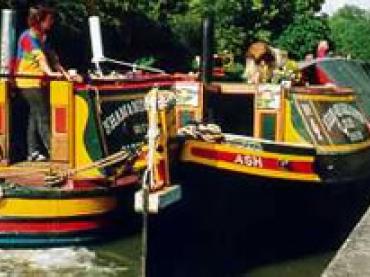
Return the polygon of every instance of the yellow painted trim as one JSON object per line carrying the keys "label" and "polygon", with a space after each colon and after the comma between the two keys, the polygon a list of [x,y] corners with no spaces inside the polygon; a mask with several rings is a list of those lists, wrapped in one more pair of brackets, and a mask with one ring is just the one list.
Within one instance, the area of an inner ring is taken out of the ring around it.
{"label": "yellow painted trim", "polygon": [[71,168],[75,167],[75,106],[74,101],[75,97],[74,96],[73,85],[72,85],[69,92],[68,93],[69,102],[68,109],[68,146],[69,156],[68,154],[69,160],[69,165]]}
{"label": "yellow painted trim", "polygon": [[146,159],[139,159],[137,160],[136,160],[133,166],[133,170],[136,172],[144,170],[147,166],[147,164]]}
{"label": "yellow painted trim", "polygon": [[0,156],[0,160],[2,160],[8,162],[9,154],[10,137],[9,136],[9,92],[8,94],[9,86],[9,82],[5,80],[0,80],[0,105],[2,105],[4,110],[3,109],[4,114],[1,116],[0,120],[1,120],[0,124],[4,126],[4,134],[0,135],[0,149],[1,151]]}
{"label": "yellow painted trim", "polygon": [[349,101],[354,101],[355,98],[354,95],[341,95],[343,96],[337,95],[317,95],[311,94],[313,95],[307,95],[295,94],[295,99],[300,100],[305,100],[324,101]]}
{"label": "yellow painted trim", "polygon": [[135,161],[133,165],[133,169],[136,173],[137,172],[144,170],[147,166],[147,163],[146,158],[145,158],[148,152],[148,147],[147,145],[143,145],[140,151],[141,153],[137,159]]}
{"label": "yellow painted trim", "polygon": [[319,152],[323,152],[327,153],[334,152],[338,153],[339,152],[343,153],[348,152],[352,152],[363,149],[369,147],[370,147],[370,140],[368,140],[363,142],[354,144],[334,145],[330,145],[324,146],[318,145],[317,148]]}
{"label": "yellow painted trim", "polygon": [[9,217],[18,217],[41,218],[53,218],[64,217],[83,216],[103,214],[111,211],[116,208],[117,203],[116,198],[108,196],[106,197],[97,197],[74,199],[32,199],[10,198],[4,198],[0,200],[0,216]]}
{"label": "yellow painted trim", "polygon": [[120,101],[125,100],[140,99],[144,99],[147,93],[143,92],[139,92],[136,94],[128,94],[117,96],[111,96],[111,95],[107,97],[105,96],[100,96],[100,100],[103,101]]}
{"label": "yellow painted trim", "polygon": [[[278,178],[288,180],[307,181],[316,182],[320,182],[321,180],[317,174],[307,174],[294,172],[273,170],[254,167],[249,167],[245,165],[236,164],[236,163],[197,157],[191,154],[191,148],[192,148],[190,143],[185,143],[184,151],[182,155],[182,160],[185,161],[192,162],[209,166],[215,168],[227,170],[239,173],[248,174],[262,177],[273,178]],[[249,154],[254,156],[263,157],[270,157],[268,158],[279,157],[282,159],[300,161],[306,161],[311,162],[314,158],[310,156],[281,155],[274,154],[261,151],[245,150],[235,147],[234,148],[228,147],[219,147],[204,147],[204,149],[210,149],[218,151],[231,151],[242,155]],[[201,147],[196,141],[196,147]]]}
{"label": "yellow painted trim", "polygon": [[285,100],[285,105],[284,103],[285,111],[285,117],[284,132],[283,141],[293,143],[306,144],[304,145],[310,144],[311,146],[311,143],[310,143],[303,138],[296,130],[293,125],[292,114],[291,108],[292,106],[289,100]]}
{"label": "yellow painted trim", "polygon": [[50,84],[50,89],[51,93],[50,96],[50,100],[51,106],[68,106],[70,98],[70,93],[73,89],[73,86],[71,82],[63,81],[52,81]]}
{"label": "yellow painted trim", "polygon": [[192,147],[202,148],[206,150],[222,151],[227,152],[231,152],[243,155],[249,155],[258,156],[264,158],[272,158],[286,160],[291,160],[308,162],[312,162],[315,158],[312,156],[307,156],[288,154],[280,154],[268,152],[262,150],[258,150],[243,148],[230,144],[225,143],[221,144],[218,144],[210,142],[198,141],[194,140],[190,140],[185,142],[184,147],[185,150],[189,152]]}
{"label": "yellow painted trim", "polygon": [[2,104],[6,103],[6,99],[7,97],[6,98],[7,92],[6,94],[7,88],[7,82],[4,80],[0,80],[0,103]]}
{"label": "yellow painted trim", "polygon": [[320,182],[321,180],[317,174],[307,174],[294,172],[266,169],[237,164],[236,163],[197,157],[191,154],[191,148],[194,147],[201,148],[208,150],[231,152],[243,155],[247,155],[256,156],[264,158],[275,158],[290,161],[288,160],[300,161],[313,162],[314,158],[313,156],[302,156],[270,153],[262,150],[242,149],[240,147],[224,144],[215,144],[198,141],[187,141],[185,144],[181,159],[184,161],[192,162],[209,166],[215,168],[223,169],[244,174],[249,174],[257,176],[273,178],[279,178],[289,180],[298,180],[305,181]]}
{"label": "yellow painted trim", "polygon": [[[84,137],[84,133],[88,119],[88,105],[80,96],[76,95],[75,98],[75,166],[78,168],[93,162],[88,154],[85,146]],[[82,172],[77,175],[78,178],[89,177],[89,178],[98,177],[104,177],[98,169],[91,169]]]}

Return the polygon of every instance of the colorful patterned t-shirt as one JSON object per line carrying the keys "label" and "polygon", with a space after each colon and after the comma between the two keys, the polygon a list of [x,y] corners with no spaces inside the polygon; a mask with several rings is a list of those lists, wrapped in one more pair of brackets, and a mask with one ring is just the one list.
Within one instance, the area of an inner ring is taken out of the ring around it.
{"label": "colorful patterned t-shirt", "polygon": [[[43,49],[43,45],[40,39],[37,35],[32,29],[28,29],[22,33],[18,41],[17,54],[16,69],[16,73],[20,74],[42,76],[45,74],[41,68],[40,63],[41,60],[47,61]],[[41,86],[41,79],[17,78],[16,81],[17,87],[22,88],[36,88]]]}

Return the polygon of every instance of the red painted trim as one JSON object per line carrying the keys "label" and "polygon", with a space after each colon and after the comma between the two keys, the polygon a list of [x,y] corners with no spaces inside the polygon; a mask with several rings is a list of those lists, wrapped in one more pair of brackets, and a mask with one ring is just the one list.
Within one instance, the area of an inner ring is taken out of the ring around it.
{"label": "red painted trim", "polygon": [[157,166],[158,176],[160,180],[158,181],[163,181],[161,182],[166,183],[166,161],[163,159],[161,159],[158,164]]}
{"label": "red painted trim", "polygon": [[5,133],[5,110],[3,105],[0,105],[0,135],[6,134]]}
{"label": "red painted trim", "polygon": [[107,179],[103,178],[86,178],[82,179],[70,179],[66,182],[75,190],[82,190],[94,188],[101,186],[106,186],[109,184],[108,183]]}
{"label": "red painted trim", "polygon": [[101,90],[120,91],[124,90],[137,89],[142,89],[146,88],[149,89],[153,87],[170,86],[171,86],[177,81],[175,80],[171,80],[169,81],[161,81],[139,82],[131,82],[115,84],[106,84],[92,85],[94,86],[88,85],[76,87],[74,88],[77,90],[88,90],[94,88]]}
{"label": "red painted trim", "polygon": [[[260,158],[264,169],[285,171],[286,170],[302,173],[310,174],[314,173],[313,166],[312,162],[294,161],[288,161],[288,164],[286,166],[282,166],[283,160],[272,158],[261,157],[257,155],[251,155],[251,157]],[[220,151],[208,149],[204,149],[199,147],[191,147],[191,154],[197,157],[201,158],[205,158],[211,160],[229,162],[229,163],[238,164],[236,161],[238,156],[243,154],[237,153],[223,151]],[[253,166],[254,168],[258,168],[258,166]]]}
{"label": "red painted trim", "polygon": [[322,69],[320,69],[317,65],[316,70],[316,80],[318,84],[322,84],[333,83],[333,82],[329,77],[326,72]]}
{"label": "red painted trim", "polygon": [[295,161],[289,163],[289,170],[296,172],[303,173],[314,173],[313,163],[309,162]]}
{"label": "red painted trim", "polygon": [[55,119],[55,131],[58,133],[66,133],[67,131],[67,108],[63,107],[58,107],[54,109]]}
{"label": "red painted trim", "polygon": [[96,220],[91,220],[71,221],[67,222],[49,221],[34,221],[36,222],[28,221],[6,221],[0,220],[0,234],[9,232],[13,233],[15,232],[21,234],[30,234],[53,233],[63,233],[85,231],[94,230],[105,227],[109,225],[109,221],[101,219],[94,219]]}
{"label": "red painted trim", "polygon": [[135,185],[139,184],[139,177],[136,175],[128,175],[130,176],[125,176],[118,178],[115,182],[114,187],[126,187]]}
{"label": "red painted trim", "polygon": [[81,90],[88,90],[92,88],[96,88],[100,90],[117,90],[151,88],[155,86],[170,86],[177,82],[194,82],[198,81],[194,78],[185,74],[175,74],[171,75],[155,74],[144,74],[133,77],[131,80],[113,80],[99,81],[95,81],[95,84],[92,85],[88,84],[74,84],[74,89],[78,91]]}

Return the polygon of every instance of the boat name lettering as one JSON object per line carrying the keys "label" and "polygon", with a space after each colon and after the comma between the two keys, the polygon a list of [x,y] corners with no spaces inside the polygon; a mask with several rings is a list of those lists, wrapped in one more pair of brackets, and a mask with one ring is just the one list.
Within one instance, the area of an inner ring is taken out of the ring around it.
{"label": "boat name lettering", "polygon": [[313,116],[313,112],[309,104],[307,103],[302,103],[301,106],[303,111],[306,116]]}
{"label": "boat name lettering", "polygon": [[332,131],[334,126],[335,126],[345,135],[349,138],[351,142],[355,142],[363,140],[364,138],[362,131],[357,128],[355,120],[362,124],[366,124],[366,120],[364,116],[354,107],[348,104],[344,103],[333,104],[327,111],[323,116],[322,120],[325,126],[328,131]]}
{"label": "boat name lettering", "polygon": [[311,116],[309,123],[310,121],[311,128],[314,133],[316,136],[318,140],[323,141],[324,139],[321,133],[319,125],[316,123],[314,118],[312,117]]}
{"label": "boat name lettering", "polygon": [[255,167],[262,168],[263,166],[262,158],[257,156],[247,155],[237,154],[235,158],[234,163],[247,166],[250,167]]}
{"label": "boat name lettering", "polygon": [[138,99],[127,103],[125,103],[116,109],[103,119],[102,124],[106,134],[109,135],[121,124],[129,117],[136,114],[144,112],[145,110],[144,100],[142,99]]}
{"label": "boat name lettering", "polygon": [[[362,114],[354,107],[348,104],[342,103],[337,103],[339,104],[335,104],[327,110],[327,111],[323,116],[323,121],[326,127],[329,131],[331,131],[334,125],[338,124],[342,126],[342,127],[346,129],[350,128],[354,128],[355,126],[353,119],[355,119],[365,125],[366,121],[366,120]],[[339,119],[343,118],[342,120]]]}

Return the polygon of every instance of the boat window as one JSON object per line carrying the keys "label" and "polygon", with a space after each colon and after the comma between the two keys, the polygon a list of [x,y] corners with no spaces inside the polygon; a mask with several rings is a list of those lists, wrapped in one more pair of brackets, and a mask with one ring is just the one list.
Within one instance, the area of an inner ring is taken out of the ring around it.
{"label": "boat window", "polygon": [[312,98],[298,96],[295,100],[296,106],[304,121],[313,142],[319,145],[325,145],[352,144],[364,142],[370,138],[368,124],[366,118],[359,108],[353,97],[347,96],[324,96],[312,96]]}
{"label": "boat window", "polygon": [[265,139],[271,140],[275,140],[276,136],[275,137],[276,131],[276,114],[265,114],[261,115],[261,137]]}
{"label": "boat window", "polygon": [[254,95],[240,94],[215,94],[209,93],[206,100],[207,104],[207,116],[210,121],[215,123],[219,125],[223,131],[223,132],[236,134],[241,135],[253,136],[254,104]]}

